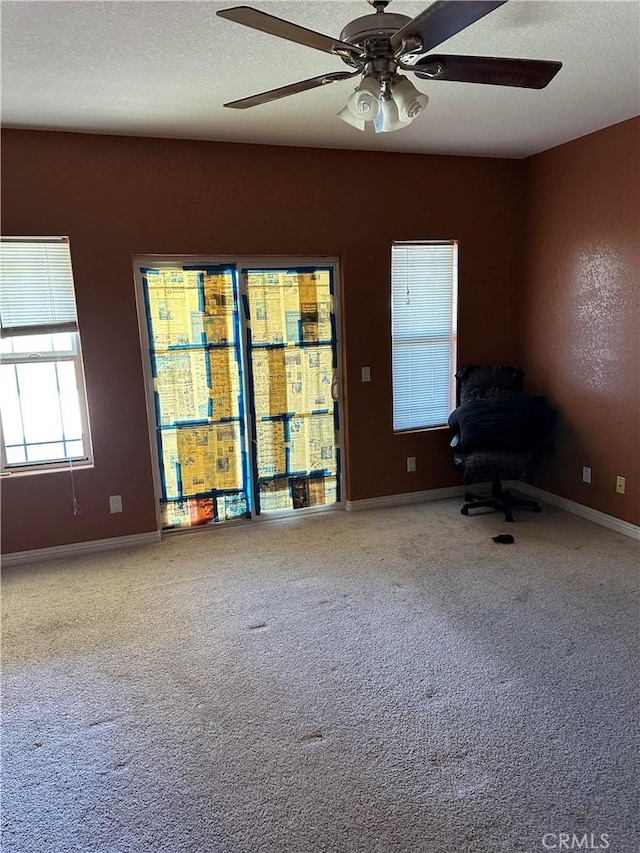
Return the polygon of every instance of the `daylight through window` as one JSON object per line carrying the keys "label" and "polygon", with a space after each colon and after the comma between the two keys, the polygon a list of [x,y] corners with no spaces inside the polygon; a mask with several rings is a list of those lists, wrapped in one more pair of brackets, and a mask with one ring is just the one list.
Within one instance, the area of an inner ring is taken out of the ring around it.
{"label": "daylight through window", "polygon": [[2,470],[14,472],[59,467],[72,461],[91,463],[91,451],[83,372],[69,244],[68,238],[3,238],[0,244],[0,407],[2,429]]}

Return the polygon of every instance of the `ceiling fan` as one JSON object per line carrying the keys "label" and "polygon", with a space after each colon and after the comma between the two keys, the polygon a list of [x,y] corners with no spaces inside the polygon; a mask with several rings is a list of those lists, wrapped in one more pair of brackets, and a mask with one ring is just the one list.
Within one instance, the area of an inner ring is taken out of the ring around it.
{"label": "ceiling fan", "polygon": [[352,21],[344,27],[339,38],[333,38],[247,6],[241,6],[217,11],[218,16],[257,30],[338,56],[353,70],[332,72],[227,103],[224,107],[245,109],[328,84],[361,75],[362,79],[338,117],[362,131],[367,121],[372,121],[377,132],[396,130],[411,123],[427,106],[428,96],[419,91],[401,71],[409,71],[420,79],[454,81],[539,89],[544,88],[562,67],[562,63],[551,61],[429,53],[440,44],[504,4],[508,0],[437,0],[415,17],[384,11],[391,0],[367,0],[377,11]]}

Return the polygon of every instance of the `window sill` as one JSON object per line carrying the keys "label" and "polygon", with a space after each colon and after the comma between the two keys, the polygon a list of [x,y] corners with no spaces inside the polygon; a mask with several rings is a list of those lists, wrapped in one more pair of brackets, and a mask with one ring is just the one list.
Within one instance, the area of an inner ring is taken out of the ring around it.
{"label": "window sill", "polygon": [[443,424],[438,426],[426,427],[419,427],[409,428],[405,430],[394,430],[393,432],[394,436],[398,436],[405,435],[428,432],[433,432],[443,430],[450,430],[448,424]]}
{"label": "window sill", "polygon": [[84,469],[89,469],[94,467],[94,461],[88,460],[80,460],[69,463],[68,462],[45,465],[40,465],[34,464],[33,466],[17,468],[10,468],[0,471],[0,479],[11,479],[17,477],[39,475],[49,473],[67,473],[71,470],[74,472]]}

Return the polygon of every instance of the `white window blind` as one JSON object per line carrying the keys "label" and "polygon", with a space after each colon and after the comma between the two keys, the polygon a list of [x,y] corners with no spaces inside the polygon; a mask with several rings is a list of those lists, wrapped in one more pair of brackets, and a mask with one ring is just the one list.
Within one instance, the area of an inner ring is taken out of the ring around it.
{"label": "white window blind", "polygon": [[446,424],[452,407],[451,392],[453,381],[455,353],[457,275],[457,244],[453,242],[409,242],[392,244],[391,282],[392,305],[393,427],[395,431],[432,427]]}
{"label": "white window blind", "polygon": [[0,245],[0,324],[3,337],[47,332],[52,333],[76,330],[77,320],[74,287],[68,238],[38,238],[20,239],[2,238]]}

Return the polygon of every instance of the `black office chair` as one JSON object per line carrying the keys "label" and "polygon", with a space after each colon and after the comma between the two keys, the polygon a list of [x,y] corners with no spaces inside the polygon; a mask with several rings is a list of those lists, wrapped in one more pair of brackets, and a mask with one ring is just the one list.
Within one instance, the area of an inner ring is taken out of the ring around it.
{"label": "black office chair", "polygon": [[456,372],[456,408],[449,418],[449,426],[455,432],[451,444],[454,449],[454,466],[463,472],[465,483],[492,482],[490,496],[467,492],[461,512],[465,515],[476,508],[490,508],[504,513],[506,522],[514,522],[513,510],[517,508],[540,512],[541,508],[536,501],[519,498],[501,486],[503,480],[529,481],[548,441],[554,418],[554,412],[543,397],[523,393],[524,370],[506,365],[490,366],[468,365]]}

